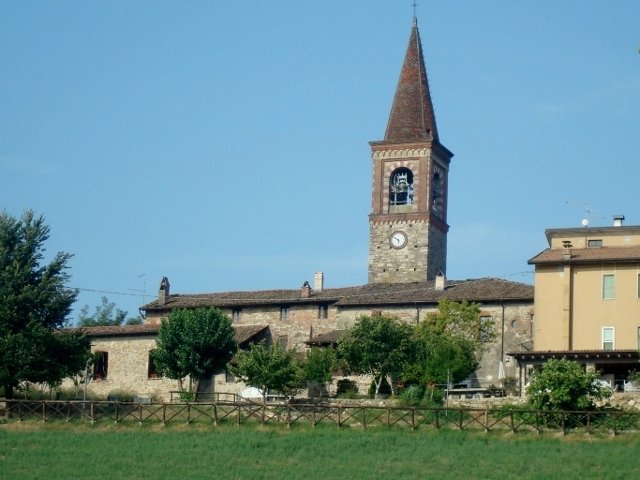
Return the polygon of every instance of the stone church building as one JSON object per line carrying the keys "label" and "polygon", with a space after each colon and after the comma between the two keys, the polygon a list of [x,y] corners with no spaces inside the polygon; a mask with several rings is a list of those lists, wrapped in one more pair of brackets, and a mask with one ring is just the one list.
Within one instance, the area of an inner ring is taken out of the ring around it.
{"label": "stone church building", "polygon": [[[336,342],[342,331],[353,325],[359,315],[382,313],[396,316],[406,322],[418,323],[437,308],[440,299],[476,302],[481,305],[481,321],[493,323],[498,333],[498,341],[484,354],[481,366],[472,380],[478,385],[498,385],[503,375],[514,376],[516,371],[505,352],[521,349],[532,337],[533,307],[533,286],[494,278],[452,280],[446,279],[447,235],[449,227],[447,219],[449,168],[453,153],[440,142],[417,23],[415,18],[383,141],[371,141],[372,181],[369,244],[368,284],[339,288],[325,288],[324,273],[316,273],[312,282],[286,290],[249,291],[196,294],[172,293],[168,278],[163,278],[157,299],[143,306],[145,323],[139,326],[86,328],[92,340],[92,349],[102,360],[89,388],[94,394],[103,395],[121,389],[167,399],[170,391],[177,389],[177,382],[159,377],[150,361],[149,352],[153,350],[161,319],[175,308],[218,307],[231,317],[240,347],[262,339],[291,348],[305,349],[310,345],[328,345]],[[243,387],[230,376],[222,374],[215,377],[215,391],[237,392]]]}

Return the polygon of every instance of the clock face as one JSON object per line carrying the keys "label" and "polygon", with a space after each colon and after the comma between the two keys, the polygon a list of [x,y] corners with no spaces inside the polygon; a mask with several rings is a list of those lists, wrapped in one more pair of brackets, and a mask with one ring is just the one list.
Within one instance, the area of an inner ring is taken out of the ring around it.
{"label": "clock face", "polygon": [[405,233],[400,231],[395,231],[397,232],[392,233],[390,237],[390,243],[391,247],[399,249],[399,248],[403,248],[407,243],[407,237]]}

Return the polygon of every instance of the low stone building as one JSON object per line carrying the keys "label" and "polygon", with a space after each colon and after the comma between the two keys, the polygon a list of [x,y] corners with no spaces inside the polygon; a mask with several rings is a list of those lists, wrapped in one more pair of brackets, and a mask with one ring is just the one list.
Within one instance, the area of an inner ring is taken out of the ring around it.
{"label": "low stone building", "polygon": [[[360,286],[324,289],[322,274],[316,274],[314,289],[306,282],[301,289],[211,293],[205,294],[171,294],[168,279],[163,279],[157,299],[143,306],[145,321],[144,325],[126,326],[92,327],[83,329],[91,340],[91,349],[97,359],[87,388],[93,396],[107,398],[124,392],[167,401],[178,388],[177,381],[160,377],[154,367],[149,353],[155,348],[161,320],[176,308],[218,307],[231,318],[239,348],[247,348],[250,343],[263,340],[303,351],[313,345],[325,346],[336,343],[341,333],[353,325],[359,316],[379,313],[396,317],[406,322],[416,324],[425,319],[428,314],[437,310],[438,300],[479,302],[481,310],[481,322],[492,322],[498,338],[483,355],[480,368],[470,380],[469,386],[499,385],[501,376],[516,375],[515,362],[510,362],[504,352],[519,349],[521,344],[530,340],[532,331],[533,289],[530,285],[493,278],[447,281],[442,278],[429,282],[369,284]],[[227,373],[214,376],[208,391],[239,393],[245,386]]]}
{"label": "low stone building", "polygon": [[[134,395],[141,398],[165,401],[171,400],[173,393],[178,391],[178,382],[164,377],[158,373],[153,364],[151,353],[156,347],[156,342],[160,325],[159,323],[147,323],[142,325],[86,327],[82,329],[91,340],[91,350],[95,358],[95,362],[87,380],[87,392],[91,398],[115,398]],[[240,348],[246,348],[249,344],[266,338],[269,328],[265,325],[249,325],[247,326],[234,326],[236,341]],[[214,382],[226,385],[225,392],[237,393],[243,385],[235,385],[235,379],[224,373],[214,377]],[[72,385],[72,380],[66,380],[62,387],[69,389]],[[215,390],[215,386],[209,389]]]}

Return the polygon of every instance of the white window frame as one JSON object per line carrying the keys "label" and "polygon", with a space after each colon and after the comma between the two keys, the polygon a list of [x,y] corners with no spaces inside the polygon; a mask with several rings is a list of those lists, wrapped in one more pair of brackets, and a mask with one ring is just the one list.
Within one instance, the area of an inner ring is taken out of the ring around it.
{"label": "white window frame", "polygon": [[[611,326],[602,327],[602,350],[606,351],[610,351],[615,350],[615,327]],[[605,332],[611,332],[610,339],[609,339]],[[606,348],[605,344],[611,344],[611,348]]]}
{"label": "white window frame", "polygon": [[[607,273],[602,275],[602,300],[614,300],[616,297],[615,274],[611,273]],[[605,284],[607,278],[611,278],[613,283],[612,285],[607,288]]]}

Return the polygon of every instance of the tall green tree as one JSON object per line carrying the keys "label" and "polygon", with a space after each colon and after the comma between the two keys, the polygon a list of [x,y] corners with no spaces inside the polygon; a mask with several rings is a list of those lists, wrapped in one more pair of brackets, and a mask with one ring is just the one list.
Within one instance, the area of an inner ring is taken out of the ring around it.
{"label": "tall green tree", "polygon": [[427,315],[427,317],[420,325],[426,335],[433,335],[438,336],[444,334],[449,334],[457,338],[461,338],[472,344],[479,356],[486,347],[493,343],[497,335],[493,323],[485,323],[481,322],[480,305],[476,303],[471,303],[465,300],[460,302],[443,299],[438,303],[438,311]]}
{"label": "tall green tree", "polygon": [[415,338],[415,356],[403,373],[402,378],[406,383],[417,384],[423,386],[444,384],[448,381],[456,383],[465,379],[477,369],[479,364],[474,344],[465,338],[455,334],[443,332],[438,334],[431,332],[421,324],[416,327]]}
{"label": "tall green tree", "polygon": [[88,313],[90,309],[88,305],[84,305],[80,310],[78,316],[78,326],[82,327],[105,326],[119,326],[124,324],[129,325],[139,325],[143,321],[139,318],[131,317],[127,318],[128,312],[117,308],[115,303],[108,300],[104,295],[101,299],[101,304],[95,307],[93,314]]}
{"label": "tall green tree", "polygon": [[3,211],[0,215],[0,383],[4,388],[5,396],[11,398],[16,387],[23,381],[57,383],[65,376],[74,373],[84,355],[88,355],[88,341],[79,334],[61,333],[78,292],[66,288],[65,284],[70,277],[67,271],[71,254],[58,252],[48,264],[44,263],[44,244],[48,240],[50,231],[43,217],[27,209],[20,218],[16,218]]}
{"label": "tall green tree", "polygon": [[231,359],[237,350],[237,344],[235,340],[235,333],[229,317],[216,308],[200,308],[196,309],[177,309],[172,311],[167,318],[162,320],[157,342],[157,347],[152,354],[157,370],[167,377],[178,380],[182,390],[184,378],[189,377],[189,392],[193,392],[193,381],[203,379],[221,371]]}
{"label": "tall green tree", "polygon": [[[306,352],[304,361],[301,366],[302,372],[302,378],[307,382],[315,383],[325,388],[333,380],[333,374],[337,367],[337,360],[335,348],[327,348],[313,347]],[[310,391],[314,390],[310,387]]]}
{"label": "tall green tree", "polygon": [[236,356],[236,364],[228,366],[232,373],[250,386],[257,387],[262,393],[264,402],[268,391],[275,391],[285,395],[290,395],[298,389],[302,378],[299,366],[296,361],[296,349],[287,350],[278,344],[267,345],[263,342],[251,345],[249,351],[239,351]]}
{"label": "tall green tree", "polygon": [[354,326],[345,333],[338,344],[338,355],[344,364],[345,370],[349,373],[371,375],[375,384],[375,392],[378,396],[381,384],[385,378],[391,387],[392,394],[395,394],[394,379],[397,379],[413,356],[414,351],[413,332],[413,327],[393,317],[381,315],[374,316],[362,316],[358,318]]}
{"label": "tall green tree", "polygon": [[443,384],[449,381],[454,383],[463,380],[477,369],[483,349],[496,338],[493,324],[481,324],[479,305],[465,301],[457,302],[446,300],[440,301],[438,311],[430,314],[415,328],[415,357],[402,374],[406,383],[414,383],[424,386],[431,384]]}

